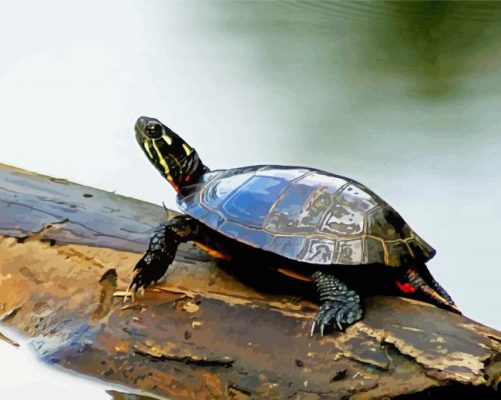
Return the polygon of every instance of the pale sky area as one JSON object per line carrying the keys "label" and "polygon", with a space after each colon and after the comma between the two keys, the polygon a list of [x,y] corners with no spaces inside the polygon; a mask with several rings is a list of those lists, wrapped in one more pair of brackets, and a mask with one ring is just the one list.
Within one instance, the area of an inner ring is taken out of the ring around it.
{"label": "pale sky area", "polygon": [[[371,188],[399,211],[412,228],[439,252],[428,267],[468,317],[501,329],[500,253],[501,201],[501,87],[499,31],[484,22],[467,26],[478,42],[465,40],[464,51],[452,52],[463,44],[444,40],[414,49],[413,39],[390,23],[337,7],[329,9],[297,8],[286,3],[184,3],[164,1],[0,1],[0,100],[1,130],[0,162],[159,204],[175,207],[174,192],[147,160],[133,137],[133,124],[139,115],[158,117],[197,149],[203,161],[214,169],[256,164],[285,164],[313,166],[356,179]],[[9,381],[10,399],[32,398],[40,389],[40,380],[26,381],[15,380],[26,360],[24,356],[16,357],[0,343],[0,356],[8,355],[12,368],[0,374],[0,396]],[[71,398],[108,398],[100,387],[101,397],[75,391]],[[53,391],[51,399],[68,398]],[[18,381],[18,396],[11,390]]]}

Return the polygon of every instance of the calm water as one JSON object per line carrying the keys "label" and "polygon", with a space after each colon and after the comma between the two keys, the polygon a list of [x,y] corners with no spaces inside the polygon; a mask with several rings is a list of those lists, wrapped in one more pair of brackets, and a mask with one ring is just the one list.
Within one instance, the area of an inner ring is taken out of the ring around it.
{"label": "calm water", "polygon": [[0,368],[0,394],[2,399],[15,400],[40,399],[61,400],[71,399],[76,400],[113,400],[154,400],[158,398],[139,394],[130,393],[129,389],[122,386],[106,383],[73,374],[69,374],[63,369],[50,367],[41,363],[34,355],[28,343],[23,342],[23,338],[17,336],[15,332],[1,325],[0,331],[11,340],[16,340],[20,347],[15,347],[5,341],[0,333],[0,353],[1,357]]}
{"label": "calm water", "polygon": [[347,175],[368,185],[396,208],[419,234],[438,250],[438,255],[428,265],[468,316],[499,329],[501,325],[499,309],[501,198],[501,56],[501,3],[460,2],[190,2],[90,1],[80,2],[48,1],[41,3],[34,1],[3,1],[0,6],[0,107],[2,118],[0,161],[159,203],[174,204],[172,192],[146,160],[133,139],[132,126],[138,114],[156,116],[188,139],[198,150],[203,160],[214,169],[260,163],[304,164]]}

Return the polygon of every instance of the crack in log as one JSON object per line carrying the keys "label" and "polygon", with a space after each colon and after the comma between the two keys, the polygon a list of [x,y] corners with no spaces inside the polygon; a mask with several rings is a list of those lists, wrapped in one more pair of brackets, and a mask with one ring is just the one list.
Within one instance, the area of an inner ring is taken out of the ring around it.
{"label": "crack in log", "polygon": [[485,371],[485,361],[492,357],[492,353],[486,353],[484,357],[478,356],[474,357],[467,353],[461,352],[450,352],[440,357],[428,358],[426,353],[407,342],[380,329],[374,329],[367,326],[362,326],[358,329],[378,340],[382,344],[392,345],[404,356],[411,357],[413,361],[422,366],[425,371],[432,373],[431,377],[436,378],[432,371],[436,371],[445,376],[454,377],[462,383],[469,383],[480,384],[485,383],[484,373]]}
{"label": "crack in log", "polygon": [[[26,237],[21,237],[22,241],[27,237],[31,238],[34,235],[42,235],[46,229],[46,226],[68,223],[71,225],[79,226],[93,234],[96,239],[100,237],[106,238],[119,239],[140,245],[146,245],[146,242],[136,240],[129,238],[121,238],[118,236],[101,232],[87,226],[82,223],[71,220],[71,221],[67,218],[63,218],[63,216],[39,209],[29,205],[15,201],[10,201],[0,200],[3,203],[8,207],[14,205],[25,208],[56,218],[61,219],[61,221],[49,222],[45,224],[40,230],[32,232],[26,231],[23,229],[17,228],[11,228],[3,226],[0,226],[0,232],[15,229],[26,233]],[[143,232],[135,232],[121,228],[125,232],[141,235],[147,234],[147,231]],[[77,237],[83,237],[75,232],[68,230]],[[47,201],[45,198],[43,201]],[[9,236],[7,233],[5,236]],[[73,243],[71,240],[69,243]]]}
{"label": "crack in log", "polygon": [[57,249],[59,253],[66,256],[68,258],[66,259],[71,259],[76,258],[76,259],[88,262],[98,266],[101,268],[106,268],[107,266],[106,262],[101,262],[100,260],[95,257],[88,256],[84,253],[80,251],[79,251],[73,247],[73,248],[66,249],[62,247],[61,247]]}
{"label": "crack in log", "polygon": [[37,212],[51,216],[57,218],[62,218],[62,216],[48,212],[48,211],[38,209],[32,206],[18,202],[14,201],[10,201],[0,200],[0,202],[6,203],[5,204],[9,207],[12,205],[16,205],[20,207],[27,208]]}
{"label": "crack in log", "polygon": [[390,367],[384,367],[380,365],[370,361],[369,359],[363,359],[358,357],[354,355],[342,355],[343,358],[354,361],[365,367],[375,368],[377,370],[384,371],[388,371]]}
{"label": "crack in log", "polygon": [[231,397],[231,392],[232,390],[238,392],[240,395],[240,399],[243,396],[247,397],[245,398],[251,397],[253,393],[251,390],[247,389],[244,388],[235,383],[228,382],[227,385],[227,391],[230,395]]}
{"label": "crack in log", "polygon": [[42,237],[45,233],[49,231],[54,225],[63,225],[69,222],[68,218],[65,218],[59,221],[54,221],[43,224],[42,228],[37,231],[32,232],[27,234],[26,236],[21,238],[17,238],[19,243],[23,243],[27,240],[39,240],[43,242],[49,242],[50,245],[53,246],[56,244],[56,240],[51,238],[47,239]]}
{"label": "crack in log", "polygon": [[160,353],[154,354],[148,351],[148,346],[143,343],[143,349],[136,345],[133,347],[135,353],[139,355],[144,356],[154,361],[171,361],[178,362],[200,366],[205,366],[209,367],[211,366],[229,368],[234,364],[234,360],[229,357],[213,358],[203,357],[199,357],[191,355],[181,355],[181,356],[170,354],[164,353]]}
{"label": "crack in log", "polygon": [[9,189],[4,186],[1,186],[0,184],[0,190],[3,191],[13,193],[16,195],[24,195],[24,193],[20,192],[10,189]]}
{"label": "crack in log", "polygon": [[[135,243],[141,245],[146,245],[146,242],[143,242],[127,238],[128,239],[118,237],[118,236],[101,232],[91,228],[81,223],[74,221],[70,221],[70,224],[80,226],[85,229],[95,234],[95,238],[102,237],[106,237],[116,239],[120,239],[129,242]],[[73,231],[72,233],[76,236],[79,237]],[[137,233],[140,234],[142,233]]]}

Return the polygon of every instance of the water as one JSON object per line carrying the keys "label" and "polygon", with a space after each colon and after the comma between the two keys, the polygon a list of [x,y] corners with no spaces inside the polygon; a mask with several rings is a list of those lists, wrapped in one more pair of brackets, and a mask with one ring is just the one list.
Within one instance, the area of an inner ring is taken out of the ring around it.
{"label": "water", "polygon": [[1,357],[0,370],[0,393],[3,399],[16,400],[37,399],[66,400],[70,398],[76,400],[166,400],[166,398],[157,396],[128,388],[122,385],[107,383],[103,383],[97,379],[75,374],[69,374],[63,368],[46,365],[37,359],[29,342],[13,330],[4,325],[0,325],[0,353]]}
{"label": "water", "polygon": [[392,204],[418,233],[439,251],[429,265],[437,279],[447,288],[466,315],[491,326],[501,328],[499,281],[501,277],[499,242],[501,186],[501,134],[501,80],[500,65],[501,3],[471,2],[146,2],[132,1],[40,2],[32,1],[3,1],[0,6],[0,107],[2,118],[0,161],[159,203],[174,205],[173,193],[144,157],[133,138],[132,125],[138,115],[156,116],[195,145],[205,163],[214,168],[263,163],[308,165],[343,174],[363,182]]}
{"label": "water", "polygon": [[15,339],[20,343],[20,347],[15,347],[0,339],[0,352],[1,356],[0,371],[0,393],[2,398],[12,400],[40,399],[63,400],[70,398],[77,400],[86,400],[90,399],[103,400],[110,400],[110,396],[105,391],[115,387],[114,385],[102,384],[98,381],[79,378],[43,364],[37,360],[28,345],[4,326],[0,326],[0,330],[11,339]]}

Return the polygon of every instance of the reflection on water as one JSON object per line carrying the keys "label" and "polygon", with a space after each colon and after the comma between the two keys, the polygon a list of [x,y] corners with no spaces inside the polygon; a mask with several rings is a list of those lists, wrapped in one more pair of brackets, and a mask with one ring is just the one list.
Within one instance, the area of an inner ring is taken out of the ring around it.
{"label": "reflection on water", "polygon": [[[0,352],[1,356],[0,369],[0,398],[14,400],[37,399],[66,400],[70,398],[82,400],[95,399],[109,400],[110,396],[106,394],[105,390],[111,388],[110,384],[101,384],[97,381],[80,378],[64,373],[59,370],[44,365],[36,359],[30,348],[19,339],[20,347],[14,347],[6,342],[0,340]],[[1,330],[9,337],[14,339],[14,334],[2,326]]]}
{"label": "reflection on water", "polygon": [[[46,366],[37,359],[27,344],[11,330],[4,326],[0,326],[0,352],[1,357],[0,366],[0,398],[11,400],[43,399],[60,400],[101,400],[156,400],[161,398],[134,393],[130,393],[130,389],[107,383],[102,383],[96,380],[68,373],[58,368]],[[18,346],[11,344],[19,342]]]}

